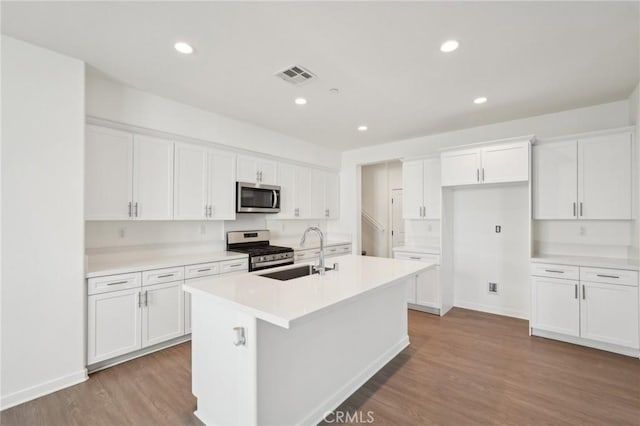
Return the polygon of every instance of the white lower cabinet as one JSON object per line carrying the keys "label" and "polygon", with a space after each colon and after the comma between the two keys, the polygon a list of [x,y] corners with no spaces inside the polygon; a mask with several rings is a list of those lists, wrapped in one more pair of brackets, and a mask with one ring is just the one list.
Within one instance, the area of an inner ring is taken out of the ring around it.
{"label": "white lower cabinet", "polygon": [[439,255],[424,253],[418,253],[411,251],[399,251],[394,251],[394,258],[399,259],[412,260],[439,264],[434,268],[430,269],[419,274],[410,283],[407,290],[407,297],[410,308],[440,315],[444,314],[442,307],[442,294],[440,278]]}
{"label": "white lower cabinet", "polygon": [[[532,311],[530,327],[533,334],[612,351],[637,356],[639,347],[639,318],[638,271],[534,263],[531,269],[534,274],[531,278],[532,288]],[[575,275],[575,269],[579,269],[580,279],[567,279],[544,276],[554,273]],[[584,278],[598,280],[599,282],[586,281]]]}
{"label": "white lower cabinet", "polygon": [[141,349],[142,334],[140,300],[141,295],[140,288],[135,289],[121,290],[90,295],[88,299],[88,345],[87,356],[89,365]]}
{"label": "white lower cabinet", "polygon": [[142,348],[150,346],[184,335],[184,305],[182,285],[183,281],[174,282],[154,285],[144,288],[144,303],[142,307]]}
{"label": "white lower cabinet", "polygon": [[[299,263],[318,262],[319,260],[320,249],[318,247],[299,250],[294,250],[294,263]],[[342,255],[351,254],[351,244],[340,244],[338,245],[333,245],[325,247],[325,259]],[[331,267],[331,263],[327,261],[326,265]]]}

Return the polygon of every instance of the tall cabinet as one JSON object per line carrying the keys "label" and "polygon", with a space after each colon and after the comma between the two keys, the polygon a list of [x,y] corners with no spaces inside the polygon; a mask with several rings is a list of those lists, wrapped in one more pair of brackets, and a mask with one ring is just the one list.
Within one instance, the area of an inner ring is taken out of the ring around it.
{"label": "tall cabinet", "polygon": [[441,171],[439,158],[426,158],[428,159],[409,160],[403,162],[403,219],[440,219],[441,193]]}
{"label": "tall cabinet", "polygon": [[632,220],[632,133],[628,131],[562,140],[543,142],[533,147],[533,219],[539,219]]}

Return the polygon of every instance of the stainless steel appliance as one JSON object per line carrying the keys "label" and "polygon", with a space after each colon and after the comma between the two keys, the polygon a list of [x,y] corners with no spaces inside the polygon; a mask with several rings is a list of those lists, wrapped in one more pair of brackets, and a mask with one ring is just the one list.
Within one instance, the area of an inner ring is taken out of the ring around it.
{"label": "stainless steel appliance", "polygon": [[274,246],[269,244],[270,232],[267,230],[257,230],[253,231],[231,231],[227,233],[227,250],[249,254],[249,271],[255,271],[282,266],[294,264],[294,250],[289,247]]}
{"label": "stainless steel appliance", "polygon": [[236,192],[237,200],[237,206],[236,211],[240,213],[276,213],[280,212],[280,194],[281,186],[267,185],[257,183],[237,182]]}

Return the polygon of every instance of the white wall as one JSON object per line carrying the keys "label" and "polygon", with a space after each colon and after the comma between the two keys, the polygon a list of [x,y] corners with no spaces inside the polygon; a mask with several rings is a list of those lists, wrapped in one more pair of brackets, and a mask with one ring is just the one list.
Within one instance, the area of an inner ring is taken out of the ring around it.
{"label": "white wall", "polygon": [[87,73],[86,96],[86,113],[90,116],[201,140],[285,158],[331,168],[340,169],[340,154],[335,151],[244,122],[235,120],[130,87],[109,79],[90,68]]}
{"label": "white wall", "polygon": [[635,157],[633,172],[633,181],[636,186],[634,194],[635,198],[633,204],[633,210],[636,220],[633,229],[630,256],[636,258],[640,257],[640,221],[637,219],[640,218],[640,134],[640,82],[629,97],[629,120],[630,124],[635,124],[636,128],[634,143]]}
{"label": "white wall", "polygon": [[5,408],[86,379],[84,333],[84,297],[85,293],[83,255],[84,249],[83,212],[84,138],[84,64],[78,61],[2,35],[2,229],[2,323],[1,406]]}
{"label": "white wall", "polygon": [[[454,305],[482,311],[524,318],[528,318],[529,310],[529,204],[527,184],[512,184],[481,188],[475,187],[454,189],[445,206],[445,210],[452,220],[453,235],[447,238],[452,245]],[[498,282],[498,294],[489,294],[488,289],[488,282]],[[501,233],[495,233],[495,225],[501,225]]]}

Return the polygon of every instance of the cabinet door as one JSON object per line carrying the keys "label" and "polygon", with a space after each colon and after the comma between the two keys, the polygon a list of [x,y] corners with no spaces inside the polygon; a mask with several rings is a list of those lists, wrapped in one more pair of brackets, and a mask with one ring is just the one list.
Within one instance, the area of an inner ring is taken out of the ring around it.
{"label": "cabinet door", "polygon": [[208,185],[209,189],[208,204],[211,210],[210,219],[219,220],[235,220],[236,216],[235,194],[236,172],[235,174],[236,162],[235,155],[220,151],[212,150],[209,154],[209,163],[208,172],[209,180]]}
{"label": "cabinet door", "polygon": [[581,282],[582,287],[581,292],[581,337],[627,347],[638,348],[639,341],[638,318],[638,287],[630,286],[585,282]]}
{"label": "cabinet door", "polygon": [[340,192],[339,177],[338,173],[328,172],[325,175],[325,208],[326,212],[325,217],[329,219],[334,219],[339,218],[340,213],[339,208]]}
{"label": "cabinet door", "polygon": [[412,278],[407,280],[407,284],[406,293],[407,303],[416,304],[416,293],[417,283],[418,277],[414,277]]}
{"label": "cabinet door", "polygon": [[424,214],[424,218],[429,219],[440,219],[441,207],[441,176],[440,159],[436,158],[424,160],[423,170],[424,180],[423,188],[424,188],[423,196]]}
{"label": "cabinet door", "polygon": [[124,220],[130,218],[130,204],[133,199],[133,134],[95,126],[87,126],[86,133],[85,174],[86,183],[85,192],[85,218],[89,220]]}
{"label": "cabinet door", "polygon": [[422,219],[422,211],[424,191],[424,179],[423,168],[424,162],[421,160],[403,162],[402,168],[403,186],[403,219]]}
{"label": "cabinet door", "polygon": [[191,297],[189,292],[183,292],[184,300],[184,334],[189,334],[192,332],[191,323],[192,325],[191,316]]}
{"label": "cabinet door", "polygon": [[280,197],[280,212],[274,217],[281,218],[293,218],[295,213],[296,203],[295,197],[296,195],[296,166],[284,163],[278,163],[278,171],[277,175],[278,179],[277,185],[281,186]]}
{"label": "cabinet door", "polygon": [[275,161],[261,159],[258,162],[258,169],[260,172],[260,182],[266,184],[275,185],[277,181],[277,166]]}
{"label": "cabinet door", "polygon": [[631,204],[632,196],[631,173],[632,151],[630,132],[582,139],[578,143],[578,169],[579,173],[578,186],[579,215],[581,219],[632,219]]}
{"label": "cabinet door", "polygon": [[295,185],[294,189],[295,193],[294,198],[296,204],[294,208],[294,217],[299,218],[308,218],[312,217],[311,206],[311,185],[310,170],[299,166],[294,166],[295,180]]}
{"label": "cabinet door", "polygon": [[473,184],[480,184],[480,179],[481,155],[479,149],[471,149],[467,150],[462,150],[443,153],[441,156],[441,180],[442,186],[449,186]]}
{"label": "cabinet door", "polygon": [[325,172],[320,170],[315,170],[311,169],[309,174],[310,178],[309,188],[310,200],[309,215],[306,217],[317,219],[324,218],[326,217],[325,200]]}
{"label": "cabinet door", "polygon": [[208,164],[208,149],[197,145],[175,143],[175,168],[174,191],[174,220],[205,219],[206,214],[205,211],[208,199],[208,176],[207,172]]}
{"label": "cabinet door", "polygon": [[137,350],[141,349],[141,319],[140,298],[140,289],[136,288],[93,295],[88,297],[88,336],[87,361],[89,365]]}
{"label": "cabinet door", "polygon": [[516,143],[504,144],[486,147],[481,149],[481,170],[480,175],[482,183],[498,183],[509,182],[528,181],[529,177],[529,142],[518,142]]}
{"label": "cabinet door", "polygon": [[180,336],[184,334],[184,303],[182,286],[183,281],[155,285],[144,288],[142,316],[142,347],[150,346]]}
{"label": "cabinet door", "polygon": [[568,280],[540,277],[532,277],[532,327],[543,330],[574,336],[579,336],[580,332],[580,302],[578,298],[578,282],[573,280]]}
{"label": "cabinet door", "polygon": [[237,180],[241,182],[246,182],[257,183],[259,179],[258,159],[254,157],[242,156],[237,156]]}
{"label": "cabinet door", "polygon": [[435,267],[418,275],[416,286],[416,304],[437,309],[441,309],[440,296],[440,288],[439,267]]}
{"label": "cabinet door", "polygon": [[133,170],[133,212],[135,218],[146,220],[170,220],[173,216],[173,186],[174,156],[174,144],[170,141],[144,136],[134,135]]}
{"label": "cabinet door", "polygon": [[577,219],[577,178],[578,174],[577,163],[577,140],[572,140],[535,145],[532,149],[532,179],[533,201],[533,219]]}

